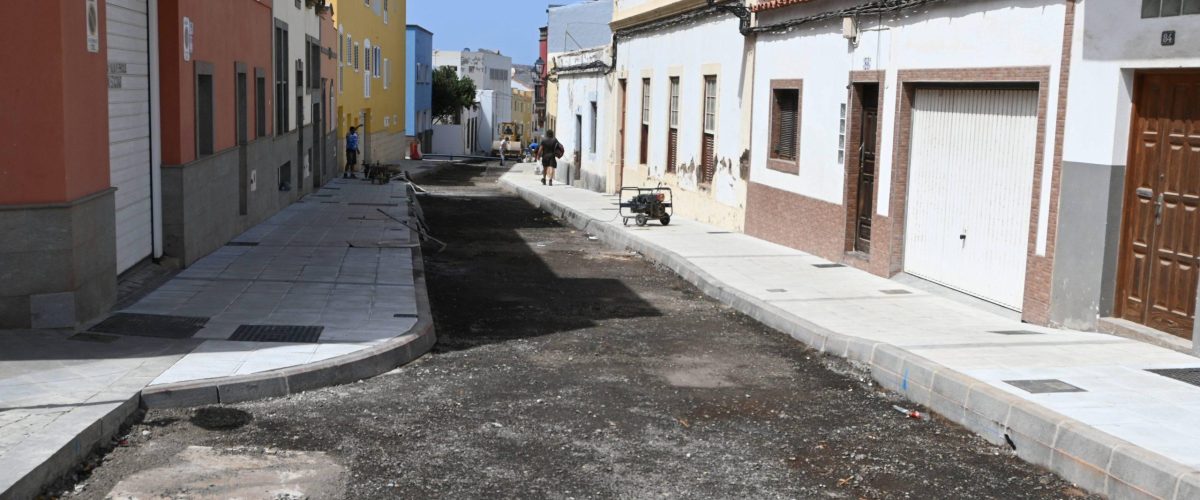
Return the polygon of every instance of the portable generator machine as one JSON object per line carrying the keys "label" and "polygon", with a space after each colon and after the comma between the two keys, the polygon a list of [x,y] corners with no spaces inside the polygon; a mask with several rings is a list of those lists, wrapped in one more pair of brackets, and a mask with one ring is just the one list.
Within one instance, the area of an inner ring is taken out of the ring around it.
{"label": "portable generator machine", "polygon": [[619,204],[623,224],[628,225],[630,219],[634,219],[638,226],[645,226],[650,219],[655,219],[665,226],[669,224],[673,211],[673,194],[671,188],[667,187],[644,188],[638,187],[621,187],[620,198],[624,199],[628,195],[628,200]]}

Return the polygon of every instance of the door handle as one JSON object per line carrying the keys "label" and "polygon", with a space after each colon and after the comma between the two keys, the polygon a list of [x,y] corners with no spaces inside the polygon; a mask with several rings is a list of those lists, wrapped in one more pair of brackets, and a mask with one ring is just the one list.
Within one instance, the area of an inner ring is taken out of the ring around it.
{"label": "door handle", "polygon": [[1161,192],[1157,198],[1155,204],[1155,224],[1160,226],[1161,222],[1164,200],[1164,196]]}

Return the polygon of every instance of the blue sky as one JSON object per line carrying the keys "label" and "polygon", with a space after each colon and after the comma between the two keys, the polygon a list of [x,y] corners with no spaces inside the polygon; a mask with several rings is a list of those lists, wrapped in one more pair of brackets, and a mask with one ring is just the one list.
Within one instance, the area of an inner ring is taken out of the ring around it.
{"label": "blue sky", "polygon": [[[538,57],[538,28],[546,24],[546,6],[552,2],[545,0],[407,0],[407,23],[420,25],[434,33],[433,47],[440,50],[454,50],[486,48],[500,50],[502,54],[512,57],[514,64],[532,64]],[[556,4],[570,3],[570,0],[554,0]]]}

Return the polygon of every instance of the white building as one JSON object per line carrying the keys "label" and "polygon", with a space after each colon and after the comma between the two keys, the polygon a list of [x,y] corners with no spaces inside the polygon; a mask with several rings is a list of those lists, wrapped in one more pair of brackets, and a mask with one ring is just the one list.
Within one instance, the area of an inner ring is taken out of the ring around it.
{"label": "white building", "polygon": [[611,25],[616,39],[616,66],[613,74],[612,125],[613,171],[617,186],[669,186],[673,188],[677,214],[732,230],[742,230],[745,212],[747,167],[743,161],[748,146],[752,66],[752,47],[739,31],[739,20],[722,10],[694,0],[629,0],[616,3]]}
{"label": "white building", "polygon": [[[476,97],[479,114],[479,123],[474,134],[475,142],[471,147],[473,153],[490,154],[494,141],[500,138],[501,124],[512,120],[512,94],[511,85],[512,63],[511,58],[494,51],[481,49],[477,51],[448,51],[434,50],[434,67],[450,66],[455,68],[456,74],[470,78],[476,85],[477,92]],[[446,143],[435,139],[435,145]]]}
{"label": "white building", "polygon": [[571,182],[587,189],[609,193],[619,187],[610,176],[611,157],[607,137],[601,130],[611,111],[608,100],[612,92],[607,75],[611,62],[611,51],[607,46],[562,54],[556,57],[550,78],[557,80],[557,106],[555,114],[558,118],[556,136],[566,150],[556,174],[562,182]]}

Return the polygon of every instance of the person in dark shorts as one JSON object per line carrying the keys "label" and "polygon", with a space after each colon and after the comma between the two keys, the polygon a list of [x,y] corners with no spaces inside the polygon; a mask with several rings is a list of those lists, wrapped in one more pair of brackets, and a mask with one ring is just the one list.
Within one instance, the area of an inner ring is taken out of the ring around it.
{"label": "person in dark shorts", "polygon": [[357,162],[357,158],[359,150],[359,137],[357,133],[357,127],[351,126],[349,132],[346,138],[346,157],[347,161],[344,173],[342,178],[355,178],[354,167]]}
{"label": "person in dark shorts", "polygon": [[557,159],[562,156],[564,149],[561,143],[555,138],[553,130],[546,130],[544,139],[539,144],[535,158],[540,159],[543,169],[542,184],[553,185],[554,173],[557,166]]}

